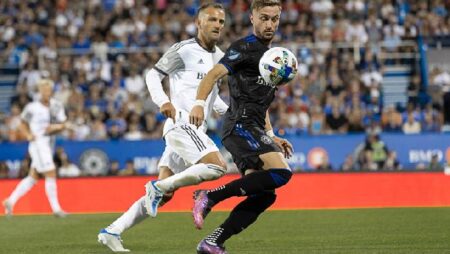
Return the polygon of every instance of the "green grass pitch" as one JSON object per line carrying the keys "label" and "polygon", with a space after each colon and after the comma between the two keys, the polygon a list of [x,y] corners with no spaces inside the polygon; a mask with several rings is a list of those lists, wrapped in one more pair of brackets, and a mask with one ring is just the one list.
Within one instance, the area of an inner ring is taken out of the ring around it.
{"label": "green grass pitch", "polygon": [[[226,242],[227,250],[233,254],[271,254],[332,253],[450,253],[450,208],[403,208],[399,209],[365,209],[331,210],[271,211],[262,215],[256,223],[244,232]],[[96,214],[92,215],[71,215],[64,219],[58,219],[51,216],[16,216],[12,218],[0,217],[0,253],[43,253],[50,254],[111,253],[106,247],[97,243],[97,234],[100,229],[113,221],[120,214]],[[135,253],[180,254],[195,253],[196,244],[226,217],[228,213],[222,212],[211,212],[206,221],[205,228],[201,231],[194,229],[190,213],[160,213],[156,219],[149,218],[123,234],[124,245]]]}

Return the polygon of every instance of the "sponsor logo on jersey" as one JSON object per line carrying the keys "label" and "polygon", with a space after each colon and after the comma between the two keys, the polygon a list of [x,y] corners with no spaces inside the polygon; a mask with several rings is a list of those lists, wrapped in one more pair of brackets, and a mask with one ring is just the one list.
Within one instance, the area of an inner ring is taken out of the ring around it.
{"label": "sponsor logo on jersey", "polygon": [[240,53],[232,49],[231,49],[228,54],[228,59],[233,61],[239,58],[240,57]]}
{"label": "sponsor logo on jersey", "polygon": [[206,75],[206,73],[199,73],[201,72],[197,73],[197,79],[202,80]]}
{"label": "sponsor logo on jersey", "polygon": [[273,84],[267,82],[260,76],[259,75],[256,83],[259,85],[268,86],[272,88],[273,88],[277,87]]}
{"label": "sponsor logo on jersey", "polygon": [[271,138],[270,137],[266,135],[262,135],[261,137],[261,141],[265,144],[267,144],[267,145],[272,143],[273,142]]}
{"label": "sponsor logo on jersey", "polygon": [[203,59],[200,59],[197,64],[204,64],[204,63]]}

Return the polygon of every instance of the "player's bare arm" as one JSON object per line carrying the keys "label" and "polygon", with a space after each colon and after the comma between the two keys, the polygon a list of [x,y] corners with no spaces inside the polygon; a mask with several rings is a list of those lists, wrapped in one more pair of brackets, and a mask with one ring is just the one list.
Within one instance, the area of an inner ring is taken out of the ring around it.
{"label": "player's bare arm", "polygon": [[220,64],[216,64],[207,74],[201,82],[197,91],[196,103],[192,109],[189,117],[190,123],[196,125],[198,128],[202,124],[205,118],[204,114],[204,110],[203,110],[205,102],[208,96],[211,92],[213,88],[217,81],[229,73],[228,69],[224,65]]}
{"label": "player's bare arm", "polygon": [[273,128],[270,122],[270,116],[269,111],[266,111],[265,124],[265,126],[266,134],[273,139],[273,140],[280,148],[283,152],[285,158],[289,159],[293,154],[293,147],[291,143],[286,139],[281,138],[276,136],[273,131]]}
{"label": "player's bare arm", "polygon": [[65,123],[60,123],[50,124],[46,129],[45,134],[47,135],[51,135],[56,134],[62,131],[71,127],[71,124],[68,122],[63,122]]}
{"label": "player's bare arm", "polygon": [[19,128],[19,132],[23,134],[27,141],[31,142],[32,141],[36,138],[34,136],[31,132],[29,126],[26,122],[22,121],[18,128]]}

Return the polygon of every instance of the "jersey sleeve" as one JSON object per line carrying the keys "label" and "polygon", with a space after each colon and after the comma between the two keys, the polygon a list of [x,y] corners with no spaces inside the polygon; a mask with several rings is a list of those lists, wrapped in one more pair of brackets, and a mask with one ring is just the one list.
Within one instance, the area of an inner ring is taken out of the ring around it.
{"label": "jersey sleeve", "polygon": [[66,121],[67,119],[67,115],[66,117],[64,106],[62,104],[58,104],[58,109],[56,115],[56,120],[61,123]]}
{"label": "jersey sleeve", "polygon": [[224,56],[223,56],[219,62],[221,64],[225,66],[228,70],[230,74],[234,73],[235,71],[239,69],[240,65],[241,67],[245,61],[245,55],[243,51],[238,45],[234,44],[232,44],[226,51]]}
{"label": "jersey sleeve", "polygon": [[178,42],[168,49],[168,50],[160,59],[156,64],[154,67],[157,71],[165,75],[168,75],[180,70],[184,69],[185,66],[182,58],[178,51],[179,51],[180,47]]}
{"label": "jersey sleeve", "polygon": [[24,108],[20,116],[23,121],[29,123],[31,121],[33,114],[32,115],[30,104],[27,104]]}

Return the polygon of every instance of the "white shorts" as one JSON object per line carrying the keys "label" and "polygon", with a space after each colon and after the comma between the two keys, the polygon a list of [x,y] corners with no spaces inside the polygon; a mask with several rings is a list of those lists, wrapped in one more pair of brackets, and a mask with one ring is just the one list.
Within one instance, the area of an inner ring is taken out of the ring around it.
{"label": "white shorts", "polygon": [[29,145],[28,149],[31,159],[31,168],[35,168],[38,173],[42,173],[54,170],[56,169],[53,159],[53,154],[52,150],[50,146],[47,142],[43,142],[35,141],[34,142],[30,142]]}
{"label": "white shorts", "polygon": [[199,129],[193,125],[189,124],[179,124],[165,135],[166,144],[170,149],[176,153],[184,160],[186,164],[195,164],[202,158],[206,155],[212,152],[218,152],[219,150],[213,141],[203,132],[201,128]]}
{"label": "white shorts", "polygon": [[162,167],[166,167],[170,168],[173,173],[175,174],[179,173],[183,171],[190,166],[190,165],[185,162],[180,156],[173,151],[170,147],[166,146],[158,164],[158,170]]}

